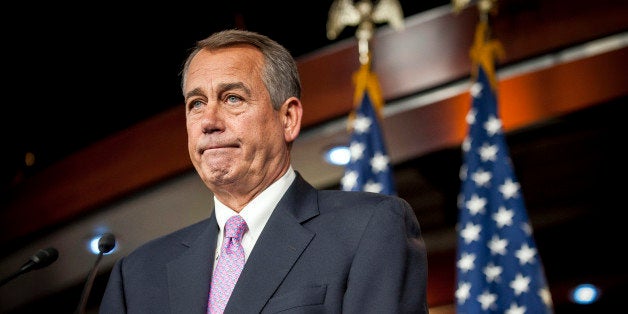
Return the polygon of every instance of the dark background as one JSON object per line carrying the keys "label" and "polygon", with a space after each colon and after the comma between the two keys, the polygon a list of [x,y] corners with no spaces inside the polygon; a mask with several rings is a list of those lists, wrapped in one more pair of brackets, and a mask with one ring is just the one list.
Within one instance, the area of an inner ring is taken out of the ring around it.
{"label": "dark background", "polygon": [[[145,6],[104,2],[80,5],[51,2],[36,5],[29,2],[19,2],[3,10],[2,33],[3,68],[0,72],[3,76],[1,126],[0,134],[5,158],[0,170],[3,191],[64,157],[95,142],[151,116],[182,104],[179,73],[187,53],[197,41],[215,31],[230,28],[248,29],[265,34],[281,43],[297,58],[341,40],[354,36],[355,27],[348,27],[333,41],[326,38],[326,23],[332,1],[239,1],[213,1],[159,5],[155,2]],[[448,3],[442,0],[413,1],[403,0],[400,3],[406,17]],[[35,154],[35,164],[29,167],[24,164],[27,151]]]}

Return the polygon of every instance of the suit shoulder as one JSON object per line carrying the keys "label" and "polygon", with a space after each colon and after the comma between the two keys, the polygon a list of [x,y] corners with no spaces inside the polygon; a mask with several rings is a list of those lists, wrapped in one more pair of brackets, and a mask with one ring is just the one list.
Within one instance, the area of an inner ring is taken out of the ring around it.
{"label": "suit shoulder", "polygon": [[405,200],[397,196],[378,193],[359,191],[328,190],[318,190],[319,194],[319,198],[323,199],[330,198],[336,198],[344,200],[352,201],[365,202],[406,202]]}
{"label": "suit shoulder", "polygon": [[416,215],[410,204],[405,200],[397,196],[367,192],[332,190],[320,190],[318,195],[320,218],[324,221],[331,218],[335,221],[350,221],[353,226],[362,226],[366,227],[371,222],[377,222],[370,225],[376,228],[380,228],[388,229],[392,226],[403,226],[407,233],[415,237],[420,236],[420,226]]}
{"label": "suit shoulder", "polygon": [[373,210],[381,208],[387,208],[392,209],[395,211],[410,209],[409,203],[403,199],[397,196],[388,195],[376,193],[357,191],[327,190],[319,190],[319,203],[322,208],[330,207],[357,208],[363,210]]}
{"label": "suit shoulder", "polygon": [[139,246],[135,249],[127,256],[127,260],[132,259],[144,259],[151,260],[164,258],[168,258],[169,255],[189,247],[194,240],[198,238],[203,231],[207,226],[209,219],[206,219],[180,229],[171,232],[153,239]]}

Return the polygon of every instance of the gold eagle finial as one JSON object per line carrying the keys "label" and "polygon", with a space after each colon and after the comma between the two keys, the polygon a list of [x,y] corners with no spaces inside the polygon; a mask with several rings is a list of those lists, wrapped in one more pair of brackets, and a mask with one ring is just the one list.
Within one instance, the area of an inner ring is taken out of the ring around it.
{"label": "gold eagle finial", "polygon": [[396,30],[400,30],[404,28],[404,18],[402,8],[397,0],[379,0],[375,6],[368,0],[361,0],[354,4],[352,0],[334,0],[330,8],[327,24],[327,38],[334,41],[346,26],[357,26],[356,35],[355,35],[358,40],[359,57],[362,64],[366,64],[369,60],[369,42],[372,37],[375,30],[375,24],[388,22]]}
{"label": "gold eagle finial", "polygon": [[[489,13],[495,13],[497,5],[497,0],[475,0],[476,4],[480,13],[480,16],[484,21]],[[472,0],[452,0],[453,10],[455,14],[459,13],[471,4]]]}

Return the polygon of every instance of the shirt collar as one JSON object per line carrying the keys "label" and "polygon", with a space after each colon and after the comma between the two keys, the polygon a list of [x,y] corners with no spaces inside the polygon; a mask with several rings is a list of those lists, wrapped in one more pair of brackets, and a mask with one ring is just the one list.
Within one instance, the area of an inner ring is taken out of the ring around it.
{"label": "shirt collar", "polygon": [[[249,230],[245,235],[251,236],[255,239],[257,239],[262,230],[277,204],[297,176],[291,165],[286,173],[263,191],[241,210],[240,214],[247,223]],[[227,220],[232,216],[238,214],[234,211],[222,203],[214,196],[214,208],[216,216],[221,232]]]}

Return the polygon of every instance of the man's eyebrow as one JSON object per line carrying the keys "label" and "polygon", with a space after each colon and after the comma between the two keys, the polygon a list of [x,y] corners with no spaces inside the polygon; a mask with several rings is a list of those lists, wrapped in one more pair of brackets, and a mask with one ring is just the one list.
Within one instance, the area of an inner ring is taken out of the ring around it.
{"label": "man's eyebrow", "polygon": [[[218,94],[222,93],[229,90],[242,90],[247,96],[251,96],[251,91],[244,83],[240,82],[234,82],[230,83],[220,83],[218,86]],[[186,100],[189,98],[196,96],[205,96],[201,88],[195,88],[186,93],[184,99]]]}
{"label": "man's eyebrow", "polygon": [[187,93],[183,96],[185,96],[184,99],[186,100],[191,97],[196,96],[202,96],[203,94],[200,88],[196,88],[192,90],[191,90]]}
{"label": "man's eyebrow", "polygon": [[233,82],[229,83],[221,83],[218,85],[218,89],[220,93],[230,90],[242,90],[247,96],[251,96],[251,91],[244,83],[240,82]]}

